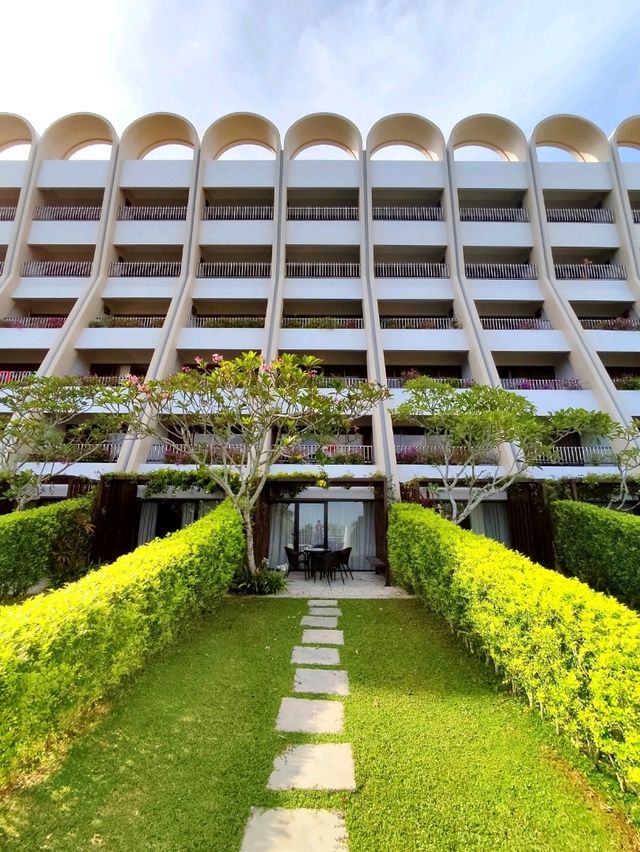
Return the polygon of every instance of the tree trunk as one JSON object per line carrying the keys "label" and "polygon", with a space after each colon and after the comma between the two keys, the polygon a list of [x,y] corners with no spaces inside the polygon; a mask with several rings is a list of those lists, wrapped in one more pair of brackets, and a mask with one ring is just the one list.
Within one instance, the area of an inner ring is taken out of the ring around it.
{"label": "tree trunk", "polygon": [[251,510],[247,511],[243,511],[242,516],[245,528],[245,529],[247,564],[251,575],[254,576],[257,572],[257,567],[255,561],[253,531],[253,527],[251,515]]}

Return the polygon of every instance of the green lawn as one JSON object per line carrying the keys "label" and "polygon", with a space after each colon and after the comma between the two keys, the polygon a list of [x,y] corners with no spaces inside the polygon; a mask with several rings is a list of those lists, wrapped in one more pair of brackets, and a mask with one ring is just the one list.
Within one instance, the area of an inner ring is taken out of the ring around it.
{"label": "green lawn", "polygon": [[352,684],[344,736],[319,738],[353,743],[358,789],[355,793],[273,793],[265,790],[273,757],[288,743],[310,738],[276,735],[274,725],[281,697],[291,693],[290,649],[300,638],[299,616],[307,607],[303,600],[228,599],[210,618],[157,660],[113,702],[112,710],[74,746],[63,765],[47,779],[4,800],[0,820],[0,848],[10,850],[153,850],[225,852],[238,849],[251,805],[304,805],[340,808],[346,815],[352,852],[375,850],[606,850],[634,848],[634,838],[605,809],[605,801],[579,769],[588,766],[502,688],[479,661],[467,656],[442,625],[415,600],[341,601],[346,642],[342,657]]}

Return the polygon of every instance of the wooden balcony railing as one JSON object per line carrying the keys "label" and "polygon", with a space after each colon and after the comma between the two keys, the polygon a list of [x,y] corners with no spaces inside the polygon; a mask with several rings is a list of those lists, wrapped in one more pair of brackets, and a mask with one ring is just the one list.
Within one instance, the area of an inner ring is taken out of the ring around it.
{"label": "wooden balcony railing", "polygon": [[625,280],[627,276],[624,264],[567,263],[555,264],[555,275],[558,280],[578,280],[582,279],[601,280]]}
{"label": "wooden balcony railing", "polygon": [[464,222],[517,222],[524,223],[529,222],[529,216],[528,212],[525,208],[493,207],[460,207],[460,220]]}
{"label": "wooden balcony railing", "polygon": [[468,279],[521,279],[532,280],[538,277],[536,265],[528,263],[496,263],[474,262],[465,264],[465,272]]}
{"label": "wooden balcony railing", "polygon": [[113,261],[110,266],[109,273],[110,277],[179,277],[181,273],[181,261]]}
{"label": "wooden balcony railing", "polygon": [[378,278],[449,278],[449,265],[445,262],[431,262],[419,261],[417,262],[378,262],[374,263],[374,275]]}
{"label": "wooden balcony railing", "polygon": [[271,275],[271,263],[258,261],[203,261],[198,265],[197,278],[269,278]]}
{"label": "wooden balcony railing", "polygon": [[546,217],[548,222],[553,223],[615,223],[613,211],[607,208],[546,208]]}
{"label": "wooden balcony railing", "polygon": [[22,264],[21,275],[24,277],[90,277],[92,270],[92,261],[62,261],[27,261]]}

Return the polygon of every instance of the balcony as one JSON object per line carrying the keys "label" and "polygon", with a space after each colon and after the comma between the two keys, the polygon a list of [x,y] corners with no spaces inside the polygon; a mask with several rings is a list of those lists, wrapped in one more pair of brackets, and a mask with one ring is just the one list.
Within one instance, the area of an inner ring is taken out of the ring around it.
{"label": "balcony", "polygon": [[572,263],[558,263],[554,265],[555,275],[558,280],[626,280],[627,276],[625,266],[621,264]]}
{"label": "balcony", "polygon": [[181,267],[182,265],[180,261],[113,261],[110,265],[109,272],[109,276],[115,278],[131,277],[140,278],[156,278],[179,277],[181,273]]}
{"label": "balcony", "polygon": [[379,261],[374,263],[374,274],[376,278],[449,278],[449,266],[447,262],[430,262],[426,261],[408,262],[397,262]]}
{"label": "balcony", "polygon": [[640,320],[634,318],[618,316],[619,317],[595,318],[579,318],[581,324],[584,329],[591,330],[633,331],[640,331]]}
{"label": "balcony", "polygon": [[355,205],[319,205],[307,206],[289,205],[287,208],[287,219],[290,221],[357,221],[359,218],[359,207]]}
{"label": "balcony", "polygon": [[264,328],[265,320],[265,316],[210,316],[200,315],[191,317],[188,324],[190,328],[208,329],[219,328],[223,329],[236,328]]}
{"label": "balcony", "polygon": [[640,224],[640,209],[632,209],[633,222],[637,224]]}
{"label": "balcony", "polygon": [[475,382],[472,378],[448,377],[439,376],[435,377],[420,373],[418,370],[407,370],[404,375],[396,377],[388,377],[386,386],[390,389],[400,389],[404,388],[407,382],[413,379],[422,377],[423,375],[433,382],[450,385],[459,389],[465,389],[474,386]]}
{"label": "balcony", "polygon": [[247,221],[272,220],[274,215],[274,208],[272,204],[270,205],[213,205],[205,206],[202,211],[202,221]]}
{"label": "balcony", "polygon": [[102,205],[39,205],[34,208],[32,219],[35,221],[98,221],[101,217],[102,209]]}
{"label": "balcony", "polygon": [[282,317],[281,327],[285,329],[360,329],[364,328],[364,323],[363,319],[357,317],[310,316],[306,317]]}
{"label": "balcony", "polygon": [[480,317],[483,329],[488,330],[504,330],[508,331],[517,330],[551,330],[552,326],[548,319],[544,318],[514,317]]}
{"label": "balcony", "polygon": [[21,329],[60,329],[66,321],[67,316],[33,316],[29,317],[6,317],[0,320],[0,328]]}
{"label": "balcony", "polygon": [[[146,462],[154,465],[160,463],[182,465],[194,465],[194,444],[162,444],[158,443],[151,446]],[[244,446],[238,443],[221,445],[203,444],[196,444],[198,459],[210,463],[221,463],[225,455],[237,463],[242,462],[245,452]]]}
{"label": "balcony", "polygon": [[525,263],[492,263],[476,262],[474,263],[465,263],[465,273],[467,278],[472,279],[498,279],[513,280],[517,279],[526,280],[533,280],[538,278],[537,268],[535,264]]}
{"label": "balcony", "polygon": [[510,390],[542,391],[555,390],[579,391],[585,388],[578,378],[559,379],[555,378],[551,379],[521,378],[502,378],[500,382],[503,389]]}
{"label": "balcony", "polygon": [[287,261],[285,265],[286,268],[285,275],[290,278],[360,278],[360,262],[339,262],[331,261],[317,262]]}
{"label": "balcony", "polygon": [[380,317],[380,329],[387,329],[418,330],[431,329],[460,329],[460,324],[455,318],[449,317],[436,316],[434,317]]}
{"label": "balcony", "polygon": [[170,205],[132,206],[122,206],[118,208],[117,215],[118,221],[177,221],[186,220],[187,214],[187,205]]}
{"label": "balcony", "polygon": [[24,262],[21,269],[21,276],[26,277],[62,277],[66,278],[77,277],[89,277],[92,272],[92,261],[67,261],[63,260],[57,261],[38,261],[34,260]]}
{"label": "balcony", "polygon": [[607,208],[567,208],[547,207],[546,212],[547,223],[582,223],[611,224],[615,222],[613,211]]}
{"label": "balcony", "polygon": [[524,208],[496,207],[460,207],[459,213],[461,222],[506,222],[527,223],[530,221],[528,211]]}
{"label": "balcony", "polygon": [[36,371],[30,370],[4,370],[0,369],[0,384],[6,384],[12,382],[19,382],[30,378],[36,375]]}
{"label": "balcony", "polygon": [[90,322],[88,327],[105,329],[112,328],[142,329],[161,328],[164,324],[165,316],[134,316],[112,315],[103,315]]}
{"label": "balcony", "polygon": [[120,442],[104,442],[96,444],[69,444],[68,449],[64,446],[60,447],[57,452],[34,453],[29,456],[27,461],[45,463],[67,463],[71,461],[77,464],[84,464],[92,462],[115,463],[118,459],[122,446]]}
{"label": "balcony", "polygon": [[550,456],[539,456],[535,461],[537,466],[588,466],[615,465],[615,455],[611,446],[556,446]]}
{"label": "balcony", "polygon": [[372,208],[372,219],[375,221],[444,221],[443,209],[438,205],[374,205]]}
{"label": "balcony", "polygon": [[[465,447],[452,447],[449,460],[445,460],[444,448],[436,445],[422,444],[411,445],[396,443],[395,450],[397,464],[418,465],[432,465],[439,466],[445,464],[454,466],[465,464],[469,458],[469,450]],[[499,451],[487,452],[482,458],[475,460],[476,464],[499,465]]]}
{"label": "balcony", "polygon": [[14,221],[16,215],[17,207],[15,206],[0,206],[0,222],[7,222]]}
{"label": "balcony", "polygon": [[251,278],[270,278],[271,274],[271,262],[267,261],[201,261],[197,267],[197,278],[224,278],[228,279]]}
{"label": "balcony", "polygon": [[373,447],[369,445],[345,444],[327,444],[320,447],[314,444],[309,444],[289,448],[286,455],[279,460],[279,464],[303,464],[364,465],[373,463]]}

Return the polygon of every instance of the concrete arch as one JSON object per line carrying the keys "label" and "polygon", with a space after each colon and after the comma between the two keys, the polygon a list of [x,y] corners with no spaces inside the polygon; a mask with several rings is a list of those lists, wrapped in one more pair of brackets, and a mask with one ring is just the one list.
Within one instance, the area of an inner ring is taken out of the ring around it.
{"label": "concrete arch", "polygon": [[206,131],[202,140],[202,154],[207,159],[217,159],[227,151],[234,147],[247,144],[259,146],[273,152],[276,157],[281,147],[279,131],[276,126],[266,118],[254,113],[231,113],[213,122]]}
{"label": "concrete arch", "polygon": [[287,159],[293,159],[304,149],[317,145],[331,145],[349,153],[354,159],[358,160],[362,146],[362,140],[360,132],[354,123],[340,115],[329,113],[317,113],[303,117],[293,124],[287,131],[284,142],[284,149]]}
{"label": "concrete arch", "polygon": [[612,143],[619,146],[626,146],[640,149],[640,115],[636,115],[626,119],[618,125],[611,137]]}
{"label": "concrete arch", "polygon": [[445,142],[441,130],[434,124],[423,117],[416,114],[405,114],[399,113],[383,117],[372,126],[367,137],[367,150],[369,158],[378,151],[385,147],[392,145],[406,145],[419,151],[432,160],[444,160]]}
{"label": "concrete arch", "polygon": [[0,113],[0,152],[16,145],[31,144],[36,140],[37,135],[31,125],[27,120],[16,114],[10,113]]}
{"label": "concrete arch", "polygon": [[63,117],[49,126],[42,136],[40,147],[40,156],[44,159],[50,159],[61,160],[66,159],[85,146],[98,143],[113,145],[117,140],[117,135],[113,127],[108,120],[101,116],[91,113],[75,113]]}
{"label": "concrete arch", "polygon": [[500,116],[489,114],[478,114],[463,119],[454,126],[449,137],[448,146],[453,153],[456,148],[467,146],[478,146],[492,149],[507,161],[518,161],[525,162],[528,158],[528,148],[526,138],[522,130],[512,122]]}
{"label": "concrete arch", "polygon": [[196,151],[199,146],[199,137],[194,127],[187,119],[172,113],[150,113],[136,120],[127,127],[122,136],[121,143],[122,158],[135,160],[142,159],[151,151],[159,146],[174,144],[187,146]]}
{"label": "concrete arch", "polygon": [[587,120],[574,115],[560,114],[545,118],[534,129],[531,136],[531,142],[533,146],[550,146],[560,148],[572,154],[578,162],[607,162],[610,158],[609,146],[603,131],[595,124]]}

